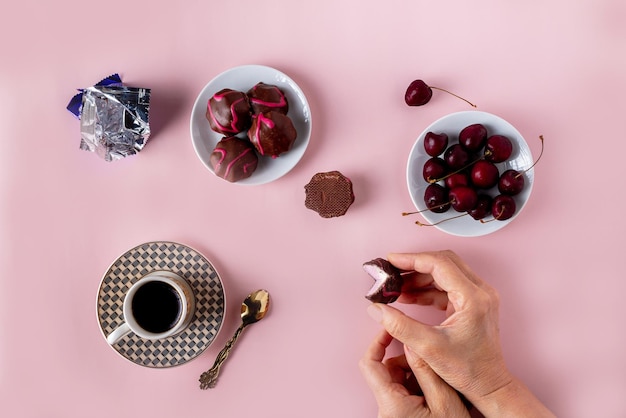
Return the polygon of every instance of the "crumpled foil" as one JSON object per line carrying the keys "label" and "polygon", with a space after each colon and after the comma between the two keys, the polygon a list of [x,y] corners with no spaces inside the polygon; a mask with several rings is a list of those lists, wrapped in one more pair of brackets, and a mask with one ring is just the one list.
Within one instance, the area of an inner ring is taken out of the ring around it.
{"label": "crumpled foil", "polygon": [[81,149],[91,151],[108,161],[120,159],[137,153],[143,149],[150,135],[150,130],[148,118],[150,89],[109,86],[94,86],[83,91],[83,97],[81,115]]}
{"label": "crumpled foil", "polygon": [[[118,75],[114,75],[89,88],[82,90],[80,94],[75,96],[70,103],[67,108],[79,117],[81,137],[80,149],[93,152],[107,161],[117,160],[137,153],[142,150],[150,136],[149,117],[149,111],[150,89],[126,87],[122,85]],[[80,108],[76,105],[80,100]]]}

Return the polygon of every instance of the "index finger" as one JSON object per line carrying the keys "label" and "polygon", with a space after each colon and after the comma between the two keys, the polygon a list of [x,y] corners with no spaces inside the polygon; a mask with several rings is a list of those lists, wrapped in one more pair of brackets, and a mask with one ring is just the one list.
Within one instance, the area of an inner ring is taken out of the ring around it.
{"label": "index finger", "polygon": [[438,287],[446,292],[451,293],[457,292],[461,294],[466,295],[476,290],[476,286],[480,286],[478,277],[474,274],[469,274],[465,271],[467,267],[464,263],[460,264],[460,259],[457,255],[450,251],[442,251],[438,252],[426,252],[411,254],[392,253],[388,255],[388,259],[395,267],[405,270],[412,269],[420,273],[429,274]]}

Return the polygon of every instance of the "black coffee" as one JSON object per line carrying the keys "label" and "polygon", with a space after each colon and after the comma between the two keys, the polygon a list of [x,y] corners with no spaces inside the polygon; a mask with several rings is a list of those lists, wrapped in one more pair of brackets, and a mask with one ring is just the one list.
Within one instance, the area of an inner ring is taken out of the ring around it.
{"label": "black coffee", "polygon": [[148,332],[157,333],[165,332],[173,328],[180,318],[182,309],[181,301],[178,293],[172,286],[166,283],[158,281],[151,281],[138,288],[133,298],[131,306],[133,315],[139,326]]}

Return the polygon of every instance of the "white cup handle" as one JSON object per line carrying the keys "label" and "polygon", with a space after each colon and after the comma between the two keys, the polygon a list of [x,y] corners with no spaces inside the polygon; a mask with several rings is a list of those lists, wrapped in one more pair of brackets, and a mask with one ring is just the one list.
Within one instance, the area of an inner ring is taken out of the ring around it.
{"label": "white cup handle", "polygon": [[117,328],[110,333],[107,337],[107,342],[111,345],[115,344],[116,342],[131,331],[130,328],[126,322],[125,322]]}

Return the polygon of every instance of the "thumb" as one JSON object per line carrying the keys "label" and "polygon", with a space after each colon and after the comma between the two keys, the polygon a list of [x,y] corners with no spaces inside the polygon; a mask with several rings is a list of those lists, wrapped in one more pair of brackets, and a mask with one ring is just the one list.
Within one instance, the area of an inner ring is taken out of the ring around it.
{"label": "thumb", "polygon": [[427,345],[432,346],[437,344],[441,337],[434,328],[409,317],[397,309],[384,304],[375,303],[369,306],[367,310],[369,315],[383,326],[388,333],[397,340],[410,347],[415,351],[419,352],[421,348]]}
{"label": "thumb", "polygon": [[463,412],[459,415],[455,414],[452,416],[464,416],[467,414],[462,401],[454,389],[447,384],[442,378],[435,373],[429,365],[408,347],[406,345],[404,349],[407,360],[409,366],[413,372],[422,391],[428,408],[435,416],[450,416],[450,411],[456,411]]}

